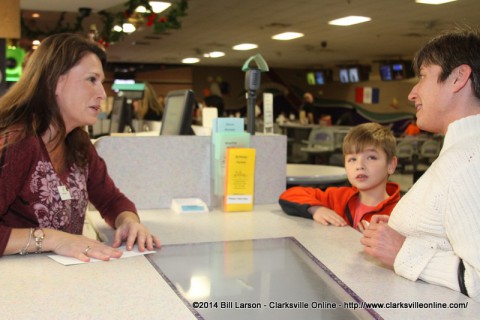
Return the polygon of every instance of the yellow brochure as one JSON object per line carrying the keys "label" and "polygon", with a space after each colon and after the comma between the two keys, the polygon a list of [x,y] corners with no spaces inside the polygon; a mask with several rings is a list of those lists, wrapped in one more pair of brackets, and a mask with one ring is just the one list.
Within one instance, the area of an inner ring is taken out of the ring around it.
{"label": "yellow brochure", "polygon": [[255,161],[255,149],[251,148],[227,148],[226,153],[226,165],[224,203],[224,211],[249,211],[253,210],[254,183]]}

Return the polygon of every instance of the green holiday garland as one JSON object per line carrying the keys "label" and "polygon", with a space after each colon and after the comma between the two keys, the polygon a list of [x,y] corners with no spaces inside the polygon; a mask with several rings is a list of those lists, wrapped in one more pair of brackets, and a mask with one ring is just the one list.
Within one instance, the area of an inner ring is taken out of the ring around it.
{"label": "green holiday garland", "polygon": [[[112,30],[115,25],[121,25],[129,19],[134,14],[140,14],[144,21],[146,26],[154,28],[155,32],[162,33],[170,29],[177,29],[181,28],[181,23],[180,18],[187,15],[188,4],[188,0],[178,0],[170,7],[165,15],[157,14],[153,12],[148,0],[129,0],[124,5],[125,9],[123,12],[113,13],[103,10],[98,13],[102,20],[103,26],[97,37],[99,42],[105,46],[120,40],[125,36],[125,33]],[[70,33],[77,33],[83,31],[82,22],[87,15],[79,12],[77,15],[75,24],[71,25],[65,22],[65,12],[62,12],[57,24],[51,30],[42,30],[38,28],[30,28],[21,16],[21,27],[22,37],[30,39],[41,39],[53,34],[69,32]],[[145,13],[135,13],[135,9],[139,6],[143,6],[147,9]]]}

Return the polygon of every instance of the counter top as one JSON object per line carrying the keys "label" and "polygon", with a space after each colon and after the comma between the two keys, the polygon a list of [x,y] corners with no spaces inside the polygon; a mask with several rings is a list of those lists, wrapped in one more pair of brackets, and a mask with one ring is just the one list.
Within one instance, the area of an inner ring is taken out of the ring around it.
{"label": "counter top", "polygon": [[[429,318],[442,319],[475,318],[480,312],[480,304],[452,290],[418,281],[412,282],[396,275],[392,271],[365,255],[359,241],[361,234],[350,227],[325,227],[311,220],[288,216],[281,211],[278,205],[258,205],[253,212],[226,213],[216,210],[202,214],[177,214],[168,209],[143,211],[139,213],[142,220],[154,234],[158,235],[163,245],[186,243],[288,237],[294,237],[353,291],[367,303],[409,302],[468,303],[466,309],[412,308],[393,308],[387,309],[373,308],[383,319],[424,319]],[[3,257],[1,261],[2,271],[0,275],[2,307],[0,311],[0,318],[28,319],[34,314],[36,319],[101,319],[105,318],[128,319],[153,319],[157,318],[170,319],[197,319],[194,315],[161,277],[147,259],[143,256],[106,262],[76,265],[65,267],[42,254],[36,255]],[[101,238],[108,241],[113,239],[113,231],[103,221],[96,212],[89,212],[88,217],[91,224],[95,227]]]}

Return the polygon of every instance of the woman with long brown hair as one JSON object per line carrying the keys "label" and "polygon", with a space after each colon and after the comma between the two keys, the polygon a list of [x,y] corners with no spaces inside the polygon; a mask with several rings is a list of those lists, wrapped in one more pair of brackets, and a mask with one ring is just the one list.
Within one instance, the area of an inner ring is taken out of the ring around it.
{"label": "woman with long brown hair", "polygon": [[[122,252],[117,248],[126,240],[127,250],[131,250],[136,241],[140,252],[160,245],[158,238],[151,235],[145,226],[141,224],[134,204],[118,190],[108,174],[104,161],[99,157],[84,128],[96,122],[101,103],[106,97],[103,86],[104,74],[103,69],[106,59],[105,51],[95,43],[79,35],[69,34],[59,34],[47,37],[29,59],[20,80],[0,100],[0,256],[21,253],[52,251],[61,255],[74,257],[84,261],[94,258],[104,260],[121,257]],[[89,201],[95,206],[109,225],[116,229],[115,240],[111,247],[81,235],[86,211]]]}

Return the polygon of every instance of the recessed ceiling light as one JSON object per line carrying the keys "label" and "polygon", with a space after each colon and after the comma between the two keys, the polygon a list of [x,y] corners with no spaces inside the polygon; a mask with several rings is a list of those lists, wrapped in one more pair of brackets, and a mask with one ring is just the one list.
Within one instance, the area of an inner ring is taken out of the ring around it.
{"label": "recessed ceiling light", "polygon": [[205,52],[204,57],[209,58],[216,58],[220,57],[225,56],[225,53],[223,52],[218,51],[214,51],[212,52],[206,53]]}
{"label": "recessed ceiling light", "polygon": [[343,26],[347,26],[361,23],[371,21],[371,18],[367,17],[359,16],[348,16],[346,17],[337,19],[327,22],[331,25]]}
{"label": "recessed ceiling light", "polygon": [[416,3],[425,4],[439,5],[442,4],[456,1],[458,0],[416,0]]}
{"label": "recessed ceiling light", "polygon": [[197,58],[184,58],[186,59],[182,59],[182,63],[191,64],[197,63],[201,60]]}
{"label": "recessed ceiling light", "polygon": [[240,44],[233,46],[233,50],[242,50],[242,51],[255,49],[258,48],[258,45],[249,43],[242,43],[244,44]]}
{"label": "recessed ceiling light", "polygon": [[283,33],[272,36],[272,39],[279,40],[290,40],[302,37],[305,35],[303,33],[293,32],[285,32]]}

